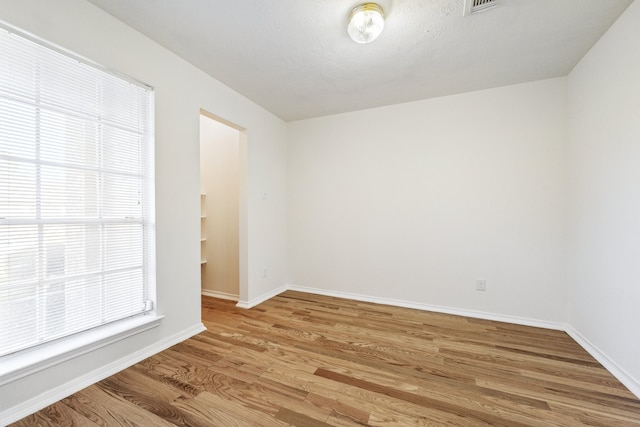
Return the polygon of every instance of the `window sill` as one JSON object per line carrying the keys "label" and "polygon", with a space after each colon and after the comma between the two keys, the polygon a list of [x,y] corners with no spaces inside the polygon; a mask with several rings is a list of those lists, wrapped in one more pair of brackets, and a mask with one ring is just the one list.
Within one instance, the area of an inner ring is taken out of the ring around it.
{"label": "window sill", "polygon": [[19,379],[77,357],[126,338],[158,326],[163,317],[150,314],[120,321],[54,341],[8,355],[0,357],[0,387]]}

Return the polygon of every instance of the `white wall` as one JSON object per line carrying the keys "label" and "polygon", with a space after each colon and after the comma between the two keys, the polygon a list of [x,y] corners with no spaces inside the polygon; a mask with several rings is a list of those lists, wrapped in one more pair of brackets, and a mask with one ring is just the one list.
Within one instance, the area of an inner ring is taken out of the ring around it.
{"label": "white wall", "polygon": [[[115,361],[133,357],[137,352],[182,336],[200,325],[199,204],[199,117],[201,108],[247,128],[247,216],[248,276],[239,298],[249,300],[272,291],[285,283],[286,255],[286,201],[285,197],[286,127],[284,122],[84,0],[0,0],[0,16],[5,21],[93,60],[150,84],[156,91],[157,311],[166,316],[159,327],[65,363],[0,387],[0,416],[46,391],[54,392],[65,385],[72,387],[73,383]],[[262,279],[263,266],[269,266],[270,276]],[[264,193],[269,195],[268,200],[261,200]]]}
{"label": "white wall", "polygon": [[200,189],[204,196],[202,200],[204,218],[201,223],[204,240],[201,248],[204,261],[201,269],[203,294],[236,299],[239,295],[239,215],[240,131],[201,114],[200,121]]}
{"label": "white wall", "polygon": [[[156,130],[158,311],[166,316],[160,327],[1,387],[0,415],[49,390],[57,390],[115,361],[132,357],[137,351],[170,341],[199,326],[199,112],[201,108],[246,128],[246,201],[246,229],[241,238],[248,249],[245,278],[241,277],[240,301],[249,304],[289,283],[314,288],[555,322],[565,321],[565,218],[568,225],[568,320],[577,333],[592,343],[636,383],[640,377],[639,309],[640,201],[637,189],[640,178],[639,57],[640,5],[636,1],[567,78],[555,79],[285,124],[261,108],[83,0],[0,0],[1,19],[156,87]],[[565,210],[565,118],[569,111],[569,204]],[[475,278],[487,279],[487,292],[475,292]],[[565,96],[565,82],[568,86],[568,111]]]}
{"label": "white wall", "polygon": [[[517,317],[548,322],[564,322],[565,305],[564,206],[565,78],[536,82],[290,123],[288,140],[289,284],[329,292],[338,292]],[[487,292],[475,291],[476,278],[487,279]]]}
{"label": "white wall", "polygon": [[619,378],[627,377],[626,385],[640,396],[640,39],[640,3],[636,0],[568,76],[569,133],[568,168],[569,195],[568,216],[568,321],[574,331],[601,352],[611,363],[608,367],[619,370]]}

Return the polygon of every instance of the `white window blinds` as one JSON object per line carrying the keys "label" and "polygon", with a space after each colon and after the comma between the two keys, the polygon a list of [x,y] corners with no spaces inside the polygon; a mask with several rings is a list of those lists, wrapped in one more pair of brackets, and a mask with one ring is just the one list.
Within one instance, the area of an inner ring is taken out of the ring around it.
{"label": "white window blinds", "polygon": [[9,353],[152,310],[151,296],[155,288],[155,240],[153,185],[153,93],[149,88],[0,27],[0,355]]}

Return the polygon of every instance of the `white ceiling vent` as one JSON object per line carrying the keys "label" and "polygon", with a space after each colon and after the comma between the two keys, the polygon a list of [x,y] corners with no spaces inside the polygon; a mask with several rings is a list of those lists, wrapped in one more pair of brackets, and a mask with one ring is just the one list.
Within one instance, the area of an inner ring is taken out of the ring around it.
{"label": "white ceiling vent", "polygon": [[500,0],[465,0],[464,16],[480,12],[497,6]]}

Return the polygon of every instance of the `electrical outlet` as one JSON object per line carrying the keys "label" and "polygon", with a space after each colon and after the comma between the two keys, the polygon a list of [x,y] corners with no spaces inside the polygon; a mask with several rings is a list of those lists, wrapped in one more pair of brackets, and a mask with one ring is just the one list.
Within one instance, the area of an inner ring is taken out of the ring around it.
{"label": "electrical outlet", "polygon": [[476,290],[479,291],[486,291],[486,280],[484,279],[477,279],[476,284]]}
{"label": "electrical outlet", "polygon": [[263,269],[262,277],[265,278],[267,277],[267,272],[268,272],[266,267],[264,268]]}

